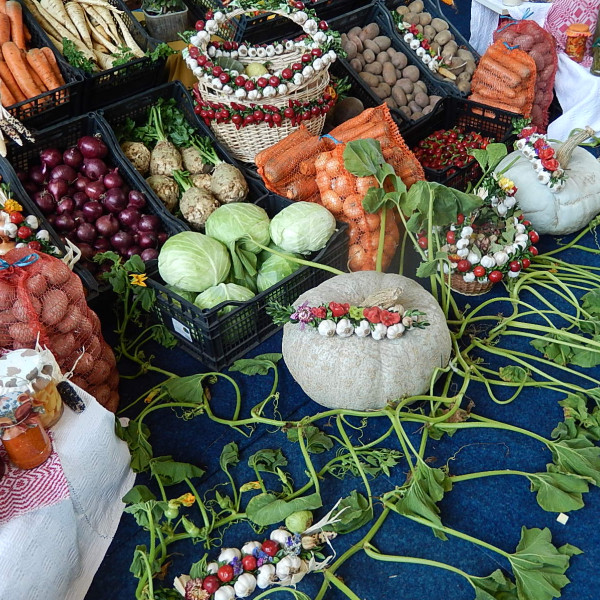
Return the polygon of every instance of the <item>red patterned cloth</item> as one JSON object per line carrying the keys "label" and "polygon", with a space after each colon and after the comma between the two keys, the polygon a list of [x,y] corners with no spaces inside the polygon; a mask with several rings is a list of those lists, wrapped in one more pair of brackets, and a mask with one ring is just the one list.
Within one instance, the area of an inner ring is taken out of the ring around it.
{"label": "red patterned cloth", "polygon": [[[554,0],[546,16],[544,28],[554,36],[560,51],[564,52],[566,37],[566,29],[573,23],[583,23],[588,25],[592,33],[594,32],[600,8],[600,0]],[[582,63],[586,67],[590,68],[592,60],[591,51],[591,46],[593,42],[593,37],[589,37],[587,42],[586,55]]]}
{"label": "red patterned cloth", "polygon": [[58,454],[54,450],[48,459],[40,466],[29,470],[22,470],[11,465],[7,458],[5,449],[0,446],[0,455],[6,466],[6,471],[0,482],[0,525],[14,518],[39,508],[51,506],[69,498],[69,489]]}

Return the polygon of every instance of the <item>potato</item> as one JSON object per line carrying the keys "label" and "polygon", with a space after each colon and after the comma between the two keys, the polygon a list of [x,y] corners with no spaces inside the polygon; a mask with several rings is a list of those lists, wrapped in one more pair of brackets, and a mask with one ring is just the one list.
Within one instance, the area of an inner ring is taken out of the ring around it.
{"label": "potato", "polygon": [[420,91],[424,93],[428,93],[427,87],[425,83],[421,80],[414,82],[414,92],[416,93]]}
{"label": "potato", "polygon": [[93,370],[89,373],[86,377],[89,383],[96,385],[101,383],[106,380],[110,372],[110,367],[106,361],[100,360],[95,362]]}
{"label": "potato", "polygon": [[422,107],[417,104],[415,100],[409,102],[408,106],[411,110],[411,114],[412,113],[418,112],[421,113]]}
{"label": "potato", "polygon": [[41,319],[44,324],[48,326],[55,325],[64,318],[68,309],[69,300],[64,292],[59,289],[53,289],[46,293],[43,298],[43,305],[41,315]]}
{"label": "potato", "polygon": [[374,89],[373,90],[376,95],[383,100],[391,95],[391,88],[387,83],[383,82],[382,82]]}
{"label": "potato", "polygon": [[441,51],[442,47],[438,42],[432,41],[430,44],[430,45],[431,50],[436,54],[434,55],[439,55]]}
{"label": "potato", "polygon": [[430,114],[434,108],[431,104],[423,108],[422,113],[424,115]]}
{"label": "potato", "polygon": [[407,95],[406,93],[407,104],[414,100],[414,93],[408,93]]}
{"label": "potato", "polygon": [[[38,297],[43,295],[47,289],[47,285],[46,280],[40,272],[25,280],[25,287],[28,293]],[[5,292],[4,289],[0,288],[0,296],[4,295],[8,303],[5,307],[3,301],[0,308],[5,308],[12,303],[12,290],[10,284],[2,284],[8,288]]]}
{"label": "potato", "polygon": [[407,78],[413,82],[419,81],[420,73],[419,68],[414,65],[407,65],[403,70],[403,77]]}
{"label": "potato", "polygon": [[385,104],[391,109],[396,109],[398,108],[395,101],[394,101],[393,97],[389,97],[385,99]]}
{"label": "potato", "polygon": [[415,121],[423,117],[423,113],[419,111],[415,111],[411,116],[410,118]]}
{"label": "potato", "polygon": [[441,32],[449,29],[449,26],[448,22],[443,19],[439,18],[433,18],[430,24],[436,31],[437,32]]}
{"label": "potato", "polygon": [[430,40],[434,38],[437,33],[434,28],[430,25],[426,25],[423,29],[423,34],[426,39]]}
{"label": "potato", "polygon": [[29,345],[34,343],[39,332],[39,330],[33,323],[19,322],[18,323],[14,323],[8,327],[8,335],[14,342],[13,347],[18,343]]}
{"label": "potato", "polygon": [[370,73],[364,71],[359,73],[359,75],[368,86],[372,87],[376,87],[380,84],[379,83],[378,77]]}
{"label": "potato", "polygon": [[471,76],[473,75],[476,69],[476,63],[473,61],[466,61],[464,72],[470,75]]}
{"label": "potato", "polygon": [[362,40],[357,36],[353,35],[349,35],[349,41],[351,41],[356,45],[358,53],[362,53],[364,50],[364,46]]}
{"label": "potato", "polygon": [[393,64],[389,62],[383,65],[382,73],[384,82],[393,87],[397,80],[396,71]]}
{"label": "potato", "polygon": [[467,82],[471,80],[471,75],[465,71],[457,75],[457,81],[467,81]]}
{"label": "potato", "polygon": [[336,126],[350,119],[355,117],[364,110],[364,104],[357,98],[349,96],[337,102],[333,111],[333,124]]}
{"label": "potato", "polygon": [[415,98],[414,100],[419,107],[423,108],[429,105],[430,101],[429,102],[429,97],[426,93],[422,92],[419,92],[415,94]]}
{"label": "potato", "polygon": [[365,39],[363,43],[365,49],[368,49],[372,51],[377,55],[380,51],[380,49],[378,45],[373,41],[369,39]]}
{"label": "potato", "polygon": [[391,40],[388,36],[382,35],[378,35],[380,36],[375,37],[373,41],[373,42],[377,44],[381,52],[382,51],[386,51],[391,45]]}
{"label": "potato", "polygon": [[69,332],[69,333],[57,335],[52,338],[49,345],[50,350],[55,354],[58,359],[62,359],[66,358],[76,350],[78,346],[78,342],[73,334]]}
{"label": "potato", "polygon": [[416,13],[421,13],[424,9],[424,5],[422,1],[420,0],[415,0],[409,4],[408,7],[411,12]]}
{"label": "potato", "polygon": [[376,57],[376,60],[383,65],[389,62],[390,62],[390,60],[389,55],[385,52],[379,52]]}
{"label": "potato", "polygon": [[411,12],[404,16],[404,22],[408,23],[412,25],[415,25],[419,24],[419,15]]}
{"label": "potato", "polygon": [[449,31],[445,30],[437,33],[434,39],[434,41],[439,43],[441,46],[445,46],[448,42],[450,42],[452,38],[452,34]]}
{"label": "potato", "polygon": [[409,107],[407,106],[401,106],[400,105],[399,110],[403,112],[405,116],[410,117],[411,113],[411,111]]}
{"label": "potato", "polygon": [[410,79],[406,78],[402,78],[397,81],[396,86],[401,88],[405,94],[408,94],[413,92],[414,86],[413,82]]}
{"label": "potato", "polygon": [[423,34],[424,26],[420,24],[417,24],[416,27],[416,29],[419,34]]}
{"label": "potato", "polygon": [[408,60],[406,56],[406,55],[401,52],[397,52],[391,59],[392,64],[397,68],[402,69],[403,69],[407,66]]}
{"label": "potato", "polygon": [[346,51],[348,60],[351,60],[356,57],[358,51],[357,46],[352,40],[348,40],[345,44],[342,44],[343,49]]}
{"label": "potato", "polygon": [[402,73],[402,69],[396,68],[395,67],[395,72],[397,79],[401,79],[403,78]]}
{"label": "potato", "polygon": [[468,50],[464,48],[459,48],[457,52],[457,56],[458,56],[464,60],[468,60],[475,61],[475,59],[472,53]]}
{"label": "potato", "polygon": [[430,24],[432,20],[432,17],[430,13],[426,12],[422,12],[419,16],[419,21],[420,25],[425,26]]}
{"label": "potato", "polygon": [[395,101],[398,107],[405,106],[407,105],[407,101],[406,96],[402,88],[397,85],[392,88],[392,97]]}
{"label": "potato", "polygon": [[364,35],[364,39],[368,39],[372,40],[378,36],[380,32],[379,27],[376,23],[371,23],[363,28],[362,32]]}
{"label": "potato", "polygon": [[430,105],[432,108],[442,99],[440,96],[434,95],[430,95],[429,98]]}
{"label": "potato", "polygon": [[471,83],[468,81],[458,81],[459,82],[455,85],[459,90],[460,91],[466,94],[470,93],[471,89]]}
{"label": "potato", "polygon": [[457,76],[465,71],[466,63],[459,58],[455,56],[450,59],[445,61],[449,64],[450,68],[449,70]]}
{"label": "potato", "polygon": [[12,313],[17,321],[27,322],[31,320],[35,320],[35,315],[39,316],[42,310],[42,306],[39,300],[35,297],[32,296],[23,300],[18,297],[15,300],[12,307]]}
{"label": "potato", "polygon": [[375,75],[381,75],[382,73],[383,65],[379,62],[373,62],[375,63],[368,64],[364,67],[364,71]]}
{"label": "potato", "polygon": [[354,58],[350,61],[350,65],[355,71],[359,72],[363,69],[363,65],[360,59],[356,58]]}
{"label": "potato", "polygon": [[375,53],[371,50],[370,49],[366,49],[363,53],[364,61],[365,59],[366,63],[371,63],[375,61],[376,59]]}
{"label": "potato", "polygon": [[362,32],[362,28],[358,26],[355,26],[350,29],[347,34],[349,38],[351,35],[357,36]]}
{"label": "potato", "polygon": [[449,40],[444,46],[442,53],[442,58],[448,59],[443,62],[447,62],[455,57],[458,49],[458,44],[453,40]]}

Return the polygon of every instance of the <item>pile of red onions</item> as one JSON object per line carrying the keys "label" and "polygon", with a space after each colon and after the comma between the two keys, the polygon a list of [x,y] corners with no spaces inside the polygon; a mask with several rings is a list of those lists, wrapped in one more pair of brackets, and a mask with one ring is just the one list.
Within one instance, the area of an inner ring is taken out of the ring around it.
{"label": "pile of red onions", "polygon": [[164,231],[159,217],[145,211],[146,199],[142,192],[131,189],[120,175],[117,168],[111,169],[104,159],[108,156],[108,147],[99,136],[84,136],[77,141],[77,145],[68,148],[63,152],[55,148],[49,148],[40,152],[41,164],[32,166],[25,172],[19,172],[18,176],[30,196],[61,236],[68,239],[78,246],[82,252],[82,258],[89,262],[96,253],[112,250],[126,258],[138,253],[144,261],[158,258],[158,250],[168,237]]}

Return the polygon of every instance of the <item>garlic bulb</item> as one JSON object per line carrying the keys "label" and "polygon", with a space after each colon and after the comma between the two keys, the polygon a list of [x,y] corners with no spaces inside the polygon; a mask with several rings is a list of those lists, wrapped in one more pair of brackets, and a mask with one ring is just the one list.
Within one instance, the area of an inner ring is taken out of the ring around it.
{"label": "garlic bulb", "polygon": [[469,226],[465,226],[467,227],[463,227],[461,231],[461,238],[466,238],[470,237],[473,233],[473,228]]}
{"label": "garlic bulb", "polygon": [[4,231],[6,235],[12,238],[16,236],[18,228],[17,224],[11,223],[9,222],[4,225]]}
{"label": "garlic bulb", "polygon": [[313,19],[308,19],[303,25],[303,29],[307,34],[311,35],[315,34],[319,30],[317,22]]}
{"label": "garlic bulb", "polygon": [[476,264],[479,263],[480,259],[478,255],[473,252],[470,252],[466,257],[468,261],[472,264]]}
{"label": "garlic bulb", "polygon": [[461,248],[457,250],[456,254],[462,258],[466,258],[467,257],[469,253],[469,249],[467,248]]}
{"label": "garlic bulb", "polygon": [[[298,569],[287,577],[284,578],[280,577],[279,585],[286,586],[293,586],[302,580],[309,570],[308,564],[305,560],[301,560],[295,556],[292,558],[298,559],[300,562]],[[278,565],[282,563],[278,563]]]}
{"label": "garlic bulb", "polygon": [[342,318],[337,324],[336,328],[336,332],[338,336],[345,338],[346,337],[350,337],[354,332],[354,328],[351,322],[347,318]]}
{"label": "garlic bulb", "polygon": [[271,564],[263,564],[258,570],[256,579],[257,585],[260,589],[265,589],[274,583],[276,572],[275,566]]}
{"label": "garlic bulb", "polygon": [[475,281],[475,275],[472,273],[474,272],[467,272],[463,274],[463,278],[465,282],[471,282]]}
{"label": "garlic bulb", "polygon": [[318,327],[318,334],[328,337],[333,337],[336,333],[336,323],[331,320],[322,320]]}
{"label": "garlic bulb", "polygon": [[218,23],[223,23],[226,21],[226,17],[224,13],[220,11],[216,11],[213,16],[214,21]]}
{"label": "garlic bulb", "polygon": [[49,241],[50,237],[49,236],[49,232],[44,229],[40,229],[36,234],[36,238],[41,241]]}
{"label": "garlic bulb", "polygon": [[277,576],[280,580],[284,580],[299,572],[302,564],[302,560],[299,556],[295,555],[287,555],[278,562],[276,566],[276,572]]}
{"label": "garlic bulb", "polygon": [[405,42],[409,43],[414,39],[414,35],[411,33],[406,33],[403,38]]}
{"label": "garlic bulb", "polygon": [[395,339],[401,337],[404,333],[406,328],[402,323],[398,323],[388,327],[386,335],[388,339]]}
{"label": "garlic bulb", "polygon": [[220,553],[217,562],[220,563],[229,563],[235,558],[241,559],[241,553],[239,549],[235,548],[223,548]]}
{"label": "garlic bulb", "polygon": [[420,41],[417,39],[413,39],[410,43],[409,45],[412,50],[417,50],[419,47],[420,49]]}
{"label": "garlic bulb", "polygon": [[308,78],[315,74],[314,73],[315,71],[313,67],[309,65],[309,66],[304,67],[304,68],[302,71],[302,75],[306,78]]}
{"label": "garlic bulb", "polygon": [[236,594],[232,586],[221,586],[215,591],[213,598],[215,600],[234,600]]}
{"label": "garlic bulb", "polygon": [[360,324],[354,328],[354,333],[359,337],[367,337],[371,332],[370,323],[366,320],[361,320]]}
{"label": "garlic bulb", "polygon": [[252,594],[256,588],[257,584],[257,580],[252,574],[248,573],[242,573],[238,578],[235,583],[233,588],[235,593],[236,597],[240,598],[244,598]]}
{"label": "garlic bulb", "polygon": [[241,551],[242,556],[251,555],[252,555],[255,549],[260,550],[262,546],[260,542],[256,541],[249,541],[251,542],[247,542],[242,546]]}
{"label": "garlic bulb", "polygon": [[270,540],[276,541],[279,545],[285,547],[287,542],[292,536],[290,532],[282,528],[280,528],[272,531],[269,536]]}
{"label": "garlic bulb", "polygon": [[495,260],[497,265],[500,266],[504,265],[508,260],[509,258],[507,253],[503,251],[498,251],[493,254],[494,260]]}
{"label": "garlic bulb", "polygon": [[377,340],[381,340],[385,338],[387,334],[387,327],[381,323],[377,323],[372,331],[372,335],[373,339]]}
{"label": "garlic bulb", "polygon": [[480,264],[487,269],[487,268],[491,268],[495,266],[496,265],[496,261],[495,260],[492,256],[486,255],[481,258]]}
{"label": "garlic bulb", "polygon": [[303,11],[299,11],[292,14],[292,21],[299,25],[303,25],[308,19],[308,15]]}

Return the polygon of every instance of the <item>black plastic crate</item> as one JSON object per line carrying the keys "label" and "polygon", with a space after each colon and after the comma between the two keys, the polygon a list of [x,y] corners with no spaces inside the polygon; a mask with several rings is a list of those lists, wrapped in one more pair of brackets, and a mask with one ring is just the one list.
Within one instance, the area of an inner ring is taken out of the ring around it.
{"label": "black plastic crate", "polygon": [[[429,70],[411,51],[406,51],[405,46],[401,44],[399,38],[394,32],[395,27],[391,15],[385,7],[377,1],[373,3],[328,21],[330,28],[341,33],[346,33],[355,26],[362,27],[370,23],[377,23],[380,29],[380,34],[386,34],[392,41],[392,47],[406,54],[409,65],[417,66],[420,72],[420,79],[426,84],[428,95],[447,96],[445,90],[433,79]],[[376,105],[380,105],[382,101],[359,76],[346,59],[338,59],[341,64],[348,70],[357,87],[362,88],[363,94],[368,96]],[[389,109],[402,132],[410,127],[419,125],[429,119],[429,114],[417,120],[411,120],[401,111],[397,109]],[[364,102],[363,97],[357,96]]]}
{"label": "black plastic crate", "polygon": [[[26,171],[32,164],[39,164],[39,153],[43,148],[55,147],[63,150],[70,146],[75,145],[78,139],[83,136],[100,134],[102,138],[109,147],[109,154],[105,160],[112,167],[117,167],[120,174],[127,185],[144,193],[147,201],[146,208],[147,212],[158,216],[162,223],[164,230],[170,235],[189,229],[184,223],[173,218],[166,210],[160,201],[156,199],[145,182],[122,156],[120,150],[114,146],[108,129],[99,116],[94,113],[90,113],[39,131],[36,136],[36,145],[17,146],[14,142],[8,145],[6,157],[0,157],[0,171],[4,173],[10,173],[11,169]],[[61,238],[54,228],[44,218],[44,227],[56,238]],[[108,289],[108,284],[102,284],[98,287],[101,292]],[[11,181],[11,185],[16,177],[16,173]],[[82,264],[78,269],[84,269]]]}
{"label": "black plastic crate", "polygon": [[[404,140],[411,149],[432,133],[441,129],[449,129],[456,126],[462,127],[467,132],[478,132],[485,136],[494,138],[496,142],[510,143],[514,138],[512,120],[519,115],[465,99],[454,97],[445,97],[429,116],[426,122],[403,133]],[[430,181],[440,182],[447,186],[461,190],[465,190],[469,182],[477,178],[478,167],[474,158],[461,168],[449,166],[439,170],[424,168],[426,179]]]}
{"label": "black plastic crate", "polygon": [[[431,14],[433,18],[441,18],[447,22],[449,26],[449,31],[452,33],[459,48],[463,48],[470,51],[473,55],[477,63],[480,56],[453,24],[451,20],[447,18],[439,8],[439,4],[431,0],[422,0],[425,10]],[[468,95],[460,91],[453,82],[447,81],[440,75],[427,69],[429,77],[446,93],[443,95],[452,95],[463,98]],[[393,26],[394,36],[406,51],[407,55],[409,52],[418,62],[422,64],[408,44],[404,39],[394,23]],[[395,3],[395,7],[410,4],[413,0],[403,0]]]}
{"label": "black plastic crate", "polygon": [[[212,370],[222,370],[279,330],[280,326],[274,324],[266,309],[269,302],[276,301],[286,305],[295,302],[299,295],[330,278],[332,274],[324,270],[302,265],[298,270],[267,290],[258,294],[251,301],[224,303],[208,310],[201,310],[165,287],[159,276],[147,280],[147,285],[156,291],[155,315],[177,338],[185,351]],[[348,246],[347,225],[339,223],[337,228],[326,247],[310,260],[343,270],[347,269]],[[275,195],[267,195],[256,203],[264,208],[271,217],[292,203]],[[219,317],[218,312],[229,303],[236,306],[231,312]]]}
{"label": "black plastic crate", "polygon": [[[165,81],[167,77],[165,66],[166,62],[164,58],[153,61],[148,57],[134,59],[125,64],[92,74],[85,73],[79,69],[74,69],[81,77],[82,96],[80,113],[92,110],[151,88]],[[144,28],[134,16],[122,0],[106,0],[112,5],[123,13],[120,15],[135,41],[143,51],[154,50],[160,42],[150,37]],[[55,48],[44,34],[51,48]]]}
{"label": "black plastic crate", "polygon": [[32,48],[40,48],[46,46],[52,50],[56,58],[59,69],[65,81],[65,85],[8,107],[9,112],[29,128],[34,129],[45,127],[80,114],[81,110],[83,97],[81,84],[83,79],[76,69],[70,66],[55,49],[44,32],[27,9],[23,6],[23,16],[24,22],[31,34],[31,40],[28,45]]}

